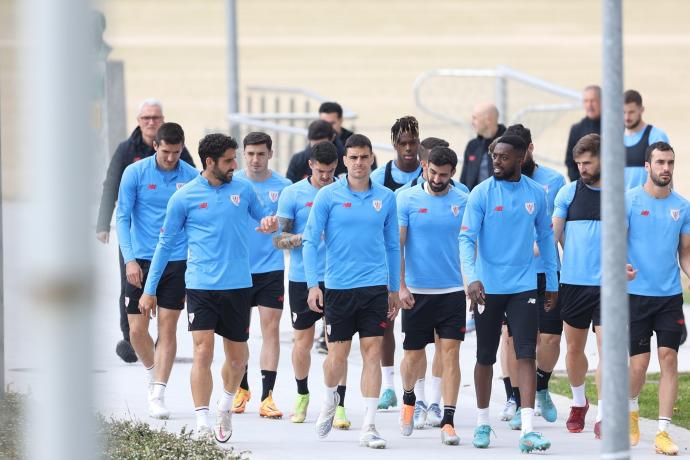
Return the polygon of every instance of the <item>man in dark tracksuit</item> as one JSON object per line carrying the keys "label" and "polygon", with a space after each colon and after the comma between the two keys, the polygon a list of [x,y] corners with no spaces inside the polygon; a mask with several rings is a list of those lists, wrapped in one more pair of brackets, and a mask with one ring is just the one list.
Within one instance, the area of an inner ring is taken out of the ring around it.
{"label": "man in dark tracksuit", "polygon": [[[103,186],[103,192],[100,205],[96,231],[98,240],[105,244],[109,243],[110,226],[117,199],[122,174],[127,166],[139,160],[154,155],[153,141],[158,129],[164,121],[161,103],[154,99],[147,99],[141,103],[137,120],[138,125],[127,140],[120,143],[111,159]],[[123,340],[117,343],[116,352],[125,362],[136,362],[137,358],[129,342],[129,327],[125,304],[125,287],[127,282],[123,257],[120,251],[119,255],[120,277],[120,295],[119,300],[120,322],[120,328],[123,334]],[[188,149],[184,148],[181,156],[181,160],[195,166]]]}
{"label": "man in dark tracksuit", "polygon": [[577,123],[571,126],[566,149],[565,163],[567,167],[570,181],[576,181],[580,176],[577,166],[573,158],[573,149],[576,143],[584,136],[592,133],[597,134],[601,134],[601,88],[596,85],[590,85],[585,88],[583,92],[583,107],[585,110],[585,117]]}
{"label": "man in dark tracksuit", "polygon": [[477,185],[487,178],[492,177],[493,173],[492,162],[489,156],[488,150],[491,143],[505,132],[506,128],[504,125],[498,123],[499,114],[497,108],[492,103],[484,103],[476,106],[472,113],[472,125],[477,135],[477,137],[469,141],[465,149],[463,163],[460,178],[460,182],[466,185],[470,191]]}

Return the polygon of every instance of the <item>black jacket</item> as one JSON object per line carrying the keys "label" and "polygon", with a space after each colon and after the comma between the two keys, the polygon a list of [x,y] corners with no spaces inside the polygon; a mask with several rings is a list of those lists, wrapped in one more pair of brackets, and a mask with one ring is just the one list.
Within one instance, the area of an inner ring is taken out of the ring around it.
{"label": "black jacket", "polygon": [[[111,159],[103,186],[103,192],[100,204],[97,225],[97,232],[105,232],[110,231],[110,224],[118,196],[119,188],[123,172],[127,166],[139,160],[150,156],[154,154],[155,150],[144,142],[141,134],[141,130],[138,126],[126,141],[120,143]],[[182,152],[181,159],[193,166],[195,166],[189,151],[185,147]]]}
{"label": "black jacket", "polygon": [[353,132],[343,127],[341,127],[341,132],[339,136],[338,136],[344,147],[345,142],[352,134],[354,134]]}
{"label": "black jacket", "polygon": [[601,132],[601,124],[600,119],[592,119],[585,117],[579,122],[571,126],[566,150],[565,161],[568,171],[568,176],[571,181],[577,180],[580,176],[578,168],[573,159],[573,149],[576,143],[585,135],[593,133],[600,134]]}
{"label": "black jacket", "polygon": [[[463,163],[460,178],[460,182],[464,184],[471,190],[480,182],[479,179],[480,167],[483,155],[488,155],[488,149],[493,140],[502,135],[506,129],[505,125],[499,124],[497,132],[494,137],[488,139],[478,135],[477,137],[469,141],[465,149]],[[486,174],[490,177],[492,174],[492,162],[489,158]]]}

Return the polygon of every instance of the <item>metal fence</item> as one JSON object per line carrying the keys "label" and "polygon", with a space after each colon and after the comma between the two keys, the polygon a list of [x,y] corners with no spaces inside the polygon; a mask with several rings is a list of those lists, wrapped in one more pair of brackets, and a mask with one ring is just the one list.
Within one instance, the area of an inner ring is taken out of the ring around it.
{"label": "metal fence", "polygon": [[[521,123],[530,128],[535,138],[545,133],[560,117],[573,111],[581,109],[581,95],[578,91],[551,83],[520,71],[504,66],[494,68],[476,69],[436,69],[424,73],[417,78],[412,87],[416,104],[419,109],[447,125],[449,130],[462,130],[467,137],[475,137],[471,122],[471,114],[474,106],[482,102],[493,101],[499,110],[499,122],[508,124]],[[538,158],[542,161],[556,163],[552,158]]]}
{"label": "metal fence", "polygon": [[[260,129],[270,134],[273,140],[273,149],[274,153],[272,169],[284,174],[287,169],[290,158],[293,154],[304,149],[308,143],[307,136],[307,129],[310,123],[319,118],[318,109],[321,103],[331,100],[308,89],[296,87],[264,86],[249,86],[246,90],[242,112],[229,113],[227,117],[233,137],[240,139],[250,131]],[[344,125],[353,130],[358,116],[354,111],[343,107],[343,115]],[[392,151],[392,147],[388,144],[373,143],[374,150]]]}

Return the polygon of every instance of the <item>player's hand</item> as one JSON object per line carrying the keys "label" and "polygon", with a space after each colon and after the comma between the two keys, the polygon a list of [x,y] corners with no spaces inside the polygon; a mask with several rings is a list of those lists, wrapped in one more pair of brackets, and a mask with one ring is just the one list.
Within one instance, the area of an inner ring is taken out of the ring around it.
{"label": "player's hand", "polygon": [[630,264],[626,264],[626,272],[627,280],[629,281],[634,280],[638,271],[639,270],[632,268],[634,267]]}
{"label": "player's hand", "polygon": [[554,308],[555,308],[557,302],[558,296],[558,291],[546,291],[545,296],[544,309],[547,313],[548,312]]}
{"label": "player's hand", "polygon": [[126,273],[127,281],[132,285],[142,290],[143,272],[140,266],[136,260],[133,260],[126,263]]}
{"label": "player's hand", "polygon": [[259,227],[254,228],[256,231],[262,233],[273,233],[277,231],[279,227],[278,218],[275,216],[268,216],[261,219]]}
{"label": "player's hand", "polygon": [[402,309],[410,309],[414,306],[415,300],[413,295],[406,286],[401,286],[399,294],[399,298]]}
{"label": "player's hand", "polygon": [[102,231],[104,232],[97,232],[96,236],[97,240],[104,244],[108,244],[109,242],[109,236],[110,232],[106,231]]}
{"label": "player's hand", "polygon": [[475,304],[484,305],[486,300],[484,287],[481,281],[477,280],[469,284],[467,292],[468,297],[470,298],[471,302]]}
{"label": "player's hand", "polygon": [[388,312],[387,316],[390,321],[393,321],[397,315],[399,309],[401,305],[399,294],[398,292],[390,292],[389,290],[388,297]]}
{"label": "player's hand", "polygon": [[289,238],[290,248],[294,248],[299,247],[302,245],[302,234],[294,234]]}
{"label": "player's hand", "polygon": [[319,313],[323,313],[323,293],[319,287],[313,287],[309,289],[307,302],[310,309],[315,312]]}
{"label": "player's hand", "polygon": [[143,294],[139,301],[139,309],[142,315],[144,315],[149,318],[152,318],[156,316],[157,302],[157,297],[146,294]]}

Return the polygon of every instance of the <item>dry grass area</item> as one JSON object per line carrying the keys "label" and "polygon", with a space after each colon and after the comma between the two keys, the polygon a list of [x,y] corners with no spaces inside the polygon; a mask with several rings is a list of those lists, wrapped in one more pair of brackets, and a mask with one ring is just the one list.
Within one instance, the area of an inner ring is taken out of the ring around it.
{"label": "dry grass area", "polygon": [[[438,123],[415,109],[411,84],[420,73],[435,68],[511,66],[558,84],[577,89],[601,80],[601,1],[595,0],[562,1],[540,0],[512,0],[347,1],[324,0],[264,1],[238,0],[241,88],[249,84],[303,86],[334,99],[359,113],[357,129],[384,143],[394,118],[407,114],[419,115],[423,136],[434,135],[452,139],[457,150],[462,151],[467,136]],[[226,127],[224,116],[226,109],[225,0],[116,0],[102,3],[108,24],[106,39],[113,47],[112,58],[125,60],[127,104],[133,127],[135,107],[142,98],[156,96],[165,102],[167,120],[181,122],[186,129],[192,150],[206,130]],[[690,53],[690,2],[683,0],[657,0],[653,5],[643,0],[625,1],[625,86],[638,89],[646,100],[646,120],[667,131],[679,155],[676,178],[690,178],[690,161],[685,153],[690,149],[690,140],[683,135],[687,122],[685,115],[689,107]],[[11,65],[2,67],[3,145],[7,164],[11,167],[17,138],[10,130],[14,108],[12,97],[16,83]],[[559,160],[563,157],[568,126],[582,115],[572,112],[535,141],[539,152]],[[6,63],[12,55],[11,1],[0,2],[0,55]],[[690,197],[690,182],[676,179],[679,191]]]}

